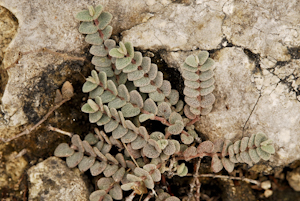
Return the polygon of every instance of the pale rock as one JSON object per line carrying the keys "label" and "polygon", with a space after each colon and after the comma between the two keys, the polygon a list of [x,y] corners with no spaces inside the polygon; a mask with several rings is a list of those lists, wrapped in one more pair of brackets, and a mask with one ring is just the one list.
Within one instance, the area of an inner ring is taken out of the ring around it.
{"label": "pale rock", "polygon": [[72,170],[66,166],[65,161],[55,157],[51,157],[47,159],[30,168],[27,172],[30,186],[29,189],[29,201],[38,200],[43,200],[52,201],[61,200],[88,201],[89,193],[85,183],[80,175],[80,172],[76,169]]}
{"label": "pale rock", "polygon": [[224,5],[223,10],[226,15],[222,28],[223,32],[228,40],[234,44],[249,49],[254,53],[258,54],[262,57],[272,57],[279,61],[288,61],[291,57],[289,54],[288,47],[295,47],[300,45],[300,27],[298,26],[300,18],[299,9],[300,11],[300,4],[296,1],[286,1],[282,0],[278,1],[277,0],[265,1],[260,0],[254,1],[240,0],[242,1],[229,1]]}
{"label": "pale rock", "polygon": [[192,50],[195,46],[200,49],[217,49],[222,40],[223,36],[221,28],[222,22],[224,15],[221,11],[211,9],[203,4],[193,5],[188,6],[180,4],[169,4],[169,5],[159,12],[158,12],[149,20],[145,23],[136,26],[126,31],[122,32],[123,37],[123,41],[131,41],[134,46],[144,49],[149,49],[154,50],[161,49],[165,49],[169,51],[184,50]]}

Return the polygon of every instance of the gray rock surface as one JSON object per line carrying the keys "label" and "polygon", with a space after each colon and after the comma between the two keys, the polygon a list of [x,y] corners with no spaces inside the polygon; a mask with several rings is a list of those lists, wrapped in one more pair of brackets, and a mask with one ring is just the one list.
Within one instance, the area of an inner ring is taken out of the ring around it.
{"label": "gray rock surface", "polygon": [[[202,118],[197,129],[207,135],[212,140],[220,137],[235,139],[261,131],[265,133],[275,142],[276,154],[272,159],[273,165],[285,165],[300,158],[299,97],[299,47],[300,40],[298,23],[300,18],[298,1],[259,0],[253,1],[218,1],[208,0],[186,1],[153,0],[115,1],[99,1],[105,6],[105,10],[111,12],[114,17],[112,24],[116,34],[121,33],[124,41],[131,40],[139,49],[158,51],[162,49],[166,50],[162,56],[170,67],[178,67],[179,62],[173,60],[179,58],[182,62],[185,56],[199,49],[212,50],[212,56],[215,60],[216,88],[214,93],[217,99],[212,113]],[[44,98],[42,94],[54,90],[61,82],[56,83],[56,78],[47,85],[42,85],[40,90],[34,90],[35,84],[48,75],[55,72],[58,66],[64,65],[65,59],[45,52],[37,52],[41,48],[46,47],[51,50],[81,56],[86,45],[83,41],[83,36],[77,32],[79,23],[75,21],[73,16],[88,4],[88,0],[75,2],[52,1],[2,0],[0,4],[10,10],[19,19],[19,26],[18,33],[7,49],[4,62],[4,67],[8,67],[11,63],[15,62],[19,52],[28,53],[19,60],[18,64],[8,70],[9,79],[1,103],[1,108],[4,118],[0,120],[0,130],[15,128],[26,123],[32,123],[24,108],[25,104],[30,112],[40,106]],[[49,104],[45,104],[38,112],[45,114]],[[59,71],[60,76],[76,71]],[[30,99],[30,105],[25,103]],[[26,92],[26,96],[21,95]]]}
{"label": "gray rock surface", "polygon": [[29,201],[40,200],[54,201],[61,200],[68,200],[81,201],[88,200],[89,192],[84,181],[83,181],[77,168],[72,170],[66,166],[65,161],[55,157],[51,157],[32,167],[27,171],[30,185],[29,190]]}

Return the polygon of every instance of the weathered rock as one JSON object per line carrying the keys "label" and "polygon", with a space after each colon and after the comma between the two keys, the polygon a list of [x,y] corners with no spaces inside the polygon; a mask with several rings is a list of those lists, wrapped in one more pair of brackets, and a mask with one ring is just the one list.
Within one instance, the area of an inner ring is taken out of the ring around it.
{"label": "weathered rock", "polygon": [[3,156],[3,160],[1,160],[0,169],[0,188],[7,187],[13,188],[13,185],[17,184],[19,181],[24,171],[27,166],[28,162],[22,156],[20,157],[15,157],[17,156],[17,152],[13,152],[9,155],[5,156],[4,157],[2,151],[1,154],[1,159]]}
{"label": "weathered rock", "polygon": [[274,58],[278,61],[287,61],[292,57],[289,53],[289,47],[299,46],[300,42],[300,27],[298,26],[300,18],[299,10],[300,6],[297,1],[291,1],[287,2],[283,0],[280,1],[276,0],[266,1],[262,0],[258,0],[254,2],[245,0],[240,1],[228,1],[224,6],[223,10],[226,15],[222,29],[228,40],[237,45],[249,49],[253,52],[263,57],[269,57]]}
{"label": "weathered rock", "polygon": [[29,191],[29,200],[45,200],[49,201],[62,200],[74,200],[81,201],[88,200],[89,192],[83,179],[81,178],[79,170],[77,169],[72,170],[67,167],[64,161],[55,157],[51,157],[33,167],[32,167],[27,171],[30,184]]}
{"label": "weathered rock", "polygon": [[221,27],[224,15],[221,11],[211,9],[204,4],[192,5],[188,6],[180,4],[171,4],[156,14],[150,19],[144,23],[136,26],[122,33],[124,41],[132,41],[133,45],[140,48],[145,49],[157,50],[158,49],[165,49],[169,51],[201,49],[217,49],[223,38]]}
{"label": "weathered rock", "polygon": [[[154,0],[120,1],[100,2],[105,6],[105,10],[111,12],[114,17],[112,24],[117,35],[122,31],[124,41],[130,40],[141,49],[150,49],[155,51],[166,49],[165,56],[161,55],[170,66],[178,66],[180,62],[171,61],[175,58],[183,61],[185,56],[193,50],[198,49],[214,50],[216,87],[215,91],[216,101],[212,113],[202,118],[197,130],[207,135],[212,140],[219,138],[235,139],[261,131],[267,134],[269,138],[274,140],[277,153],[271,160],[273,165],[284,165],[300,158],[299,134],[299,86],[300,82],[299,73],[299,56],[298,49],[300,38],[298,34],[299,5],[294,2],[257,0],[254,4],[247,1],[221,1],[199,0],[195,2],[189,1],[177,1],[173,4],[171,0],[158,1]],[[45,47],[53,51],[60,51],[69,55],[82,55],[86,45],[83,41],[83,37],[77,30],[79,24],[73,16],[90,2],[82,0],[76,4],[69,2],[55,1],[51,2],[37,1],[2,0],[0,4],[13,12],[19,21],[18,34],[9,46],[6,53],[4,62],[5,68],[15,62],[20,52],[26,53],[13,68],[8,69],[9,78],[1,103],[4,118],[0,118],[0,130],[2,131],[28,123],[34,123],[42,117],[48,110],[53,97],[48,96],[66,79],[66,75],[81,71],[79,67],[63,69],[68,58],[44,51],[37,51]],[[3,135],[12,133],[6,132],[0,132]]]}
{"label": "weathered rock", "polygon": [[300,167],[297,167],[299,168],[293,170],[293,171],[287,173],[286,179],[288,180],[290,186],[296,191],[300,191]]}

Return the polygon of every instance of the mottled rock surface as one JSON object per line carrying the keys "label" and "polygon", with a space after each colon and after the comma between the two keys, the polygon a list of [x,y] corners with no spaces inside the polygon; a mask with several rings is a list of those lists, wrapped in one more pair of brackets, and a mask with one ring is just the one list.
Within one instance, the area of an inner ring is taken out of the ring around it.
{"label": "mottled rock surface", "polygon": [[84,181],[81,178],[79,170],[77,169],[72,170],[67,167],[64,161],[55,157],[50,157],[44,161],[30,168],[27,173],[28,173],[29,181],[30,185],[29,190],[29,201],[40,200],[54,201],[61,200],[68,200],[81,201],[88,200],[89,192]]}
{"label": "mottled rock surface", "polygon": [[[118,1],[114,0],[96,2],[105,5],[105,10],[111,12],[114,17],[112,24],[116,35],[121,34],[124,41],[131,40],[140,50],[149,50],[160,53],[161,48],[165,50],[162,56],[169,66],[178,68],[180,62],[174,61],[178,59],[183,61],[185,56],[199,50],[207,49],[215,60],[216,88],[214,92],[217,99],[212,113],[201,119],[198,129],[212,140],[220,137],[235,139],[261,131],[265,133],[275,142],[276,154],[271,160],[273,166],[284,165],[300,158],[299,151],[300,134],[299,121],[300,108],[299,47],[300,40],[298,23],[300,18],[298,1],[266,1],[262,0],[250,1],[220,1],[204,0],[190,1],[152,0]],[[49,95],[74,73],[80,71],[77,65],[71,65],[63,71],[67,58],[38,50],[45,47],[53,51],[59,51],[71,56],[83,56],[86,45],[83,41],[83,36],[76,31],[79,25],[73,16],[91,2],[85,0],[75,2],[51,1],[32,1],[2,0],[0,4],[12,12],[18,20],[19,24],[18,33],[6,51],[3,64],[4,68],[15,62],[20,52],[25,53],[14,67],[8,70],[9,79],[2,99],[1,106],[3,117],[0,121],[0,133],[6,137],[13,134],[9,129],[15,131],[18,126],[35,122],[45,114],[54,99]]]}

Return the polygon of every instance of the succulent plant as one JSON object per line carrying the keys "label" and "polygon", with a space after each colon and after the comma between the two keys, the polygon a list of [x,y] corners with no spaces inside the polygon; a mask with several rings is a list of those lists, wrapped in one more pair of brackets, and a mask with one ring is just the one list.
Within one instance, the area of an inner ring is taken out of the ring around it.
{"label": "succulent plant", "polygon": [[[98,189],[90,195],[90,200],[123,200],[123,191],[133,190],[134,194],[142,195],[149,191],[156,195],[155,182],[160,182],[163,174],[183,176],[187,175],[188,169],[184,162],[178,163],[179,160],[189,161],[194,158],[212,157],[211,167],[214,172],[219,172],[223,167],[230,173],[234,168],[234,164],[239,162],[251,165],[261,159],[268,160],[275,151],[271,141],[263,134],[257,134],[250,137],[245,137],[234,143],[228,140],[219,140],[214,143],[207,141],[202,142],[194,128],[193,124],[198,120],[200,115],[206,115],[211,111],[215,98],[212,92],[214,88],[214,81],[212,67],[214,63],[205,50],[196,55],[192,55],[186,58],[185,62],[181,67],[185,85],[184,92],[186,105],[179,98],[179,92],[171,87],[170,82],[163,79],[163,73],[159,71],[157,65],[152,63],[150,57],[144,57],[140,52],[135,51],[131,42],[120,42],[118,46],[115,41],[111,39],[112,27],[108,25],[112,18],[111,14],[103,11],[103,6],[100,5],[78,13],[75,18],[82,21],[78,31],[86,35],[84,40],[91,45],[90,52],[93,56],[92,61],[95,67],[81,89],[85,93],[90,93],[87,101],[81,108],[82,112],[89,114],[89,122],[97,124],[98,128],[94,129],[96,134],[89,133],[82,142],[78,134],[71,137],[71,145],[62,142],[56,149],[54,155],[58,157],[66,157],[66,164],[71,168],[78,166],[79,170],[83,172],[89,170],[92,176],[103,175],[97,182]],[[165,130],[148,133],[147,128],[140,124],[148,120],[158,121],[165,125]],[[170,201],[176,201],[180,199],[161,191],[155,200]]]}

